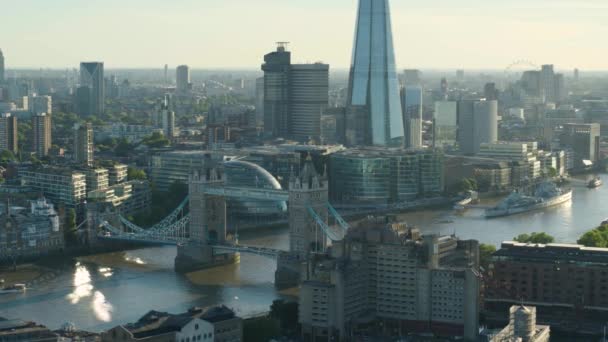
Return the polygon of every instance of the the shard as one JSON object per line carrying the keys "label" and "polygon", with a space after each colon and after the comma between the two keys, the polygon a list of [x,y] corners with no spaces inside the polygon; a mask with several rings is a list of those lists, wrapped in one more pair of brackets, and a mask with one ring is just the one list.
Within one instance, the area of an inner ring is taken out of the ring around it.
{"label": "the shard", "polygon": [[349,83],[349,93],[346,126],[347,144],[355,145],[401,146],[404,134],[403,116],[400,100],[400,92],[396,69],[391,24],[389,4],[389,0],[360,0],[359,5]]}

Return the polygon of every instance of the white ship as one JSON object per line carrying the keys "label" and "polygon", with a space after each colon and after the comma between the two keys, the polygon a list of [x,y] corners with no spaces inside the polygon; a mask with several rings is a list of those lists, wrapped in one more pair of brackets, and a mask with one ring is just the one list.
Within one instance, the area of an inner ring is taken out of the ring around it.
{"label": "white ship", "polygon": [[540,184],[535,192],[535,196],[526,196],[519,193],[515,192],[510,195],[502,201],[495,207],[485,210],[485,218],[492,218],[512,215],[531,211],[544,209],[570,201],[572,198],[572,189],[563,190],[552,183],[547,182]]}

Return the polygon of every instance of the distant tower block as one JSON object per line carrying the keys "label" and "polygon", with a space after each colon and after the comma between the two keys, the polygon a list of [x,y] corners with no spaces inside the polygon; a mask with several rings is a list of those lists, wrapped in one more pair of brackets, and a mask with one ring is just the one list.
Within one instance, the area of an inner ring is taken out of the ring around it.
{"label": "distant tower block", "polygon": [[328,198],[328,186],[327,181],[324,176],[318,175],[309,156],[306,162],[303,169],[298,177],[292,176],[290,180],[289,189],[289,216],[290,238],[290,252],[301,257],[305,257],[308,253],[316,251],[323,251],[326,246],[327,239],[309,212],[309,208],[315,211],[323,221],[328,222],[328,212],[327,208]]}

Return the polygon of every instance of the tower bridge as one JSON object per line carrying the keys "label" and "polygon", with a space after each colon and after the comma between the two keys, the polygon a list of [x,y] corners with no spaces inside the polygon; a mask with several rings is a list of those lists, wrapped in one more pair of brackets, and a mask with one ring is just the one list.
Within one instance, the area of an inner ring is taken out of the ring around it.
{"label": "tower bridge", "polygon": [[[176,245],[179,250],[174,264],[177,271],[186,272],[237,262],[241,254],[253,254],[277,259],[276,285],[292,285],[298,280],[301,261],[305,261],[309,253],[324,251],[331,241],[340,241],[345,235],[350,226],[328,202],[328,186],[326,176],[317,174],[311,160],[307,160],[299,175],[290,177],[289,190],[225,186],[225,175],[217,168],[195,171],[189,176],[189,195],[174,211],[160,222],[147,229],[137,226],[120,215],[111,224],[109,220],[100,219],[98,239],[106,240],[129,241],[146,244],[167,245]],[[243,198],[257,200],[288,201],[288,214],[290,246],[287,251],[264,247],[242,245],[228,238],[226,226],[226,198]],[[329,224],[330,216],[335,220],[335,225]]]}

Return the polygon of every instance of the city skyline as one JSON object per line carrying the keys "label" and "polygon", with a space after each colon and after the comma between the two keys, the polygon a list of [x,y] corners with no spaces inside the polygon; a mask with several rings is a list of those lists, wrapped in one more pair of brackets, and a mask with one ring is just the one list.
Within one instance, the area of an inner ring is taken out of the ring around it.
{"label": "city skyline", "polygon": [[[102,60],[109,68],[162,67],[166,62],[170,65],[187,64],[194,68],[238,68],[257,69],[262,62],[260,57],[273,46],[275,41],[286,40],[291,42],[290,50],[300,58],[296,63],[322,61],[337,69],[348,68],[357,7],[356,0],[334,0],[330,5],[317,0],[284,2],[273,0],[248,1],[234,0],[220,4],[203,1],[182,0],[175,2],[146,1],[136,0],[126,4],[113,0],[85,6],[73,0],[59,0],[51,5],[38,0],[12,4],[13,15],[6,18],[2,49],[6,58],[7,69],[32,68],[60,68],[76,66],[81,60]],[[511,1],[507,3],[489,3],[476,0],[467,0],[456,5],[442,0],[432,0],[421,4],[410,1],[392,1],[393,26],[398,68],[436,68],[501,69],[515,60],[525,59],[540,64],[551,62],[561,69],[606,70],[602,58],[608,48],[596,43],[608,30],[598,12],[608,7],[599,0],[574,1],[562,0]],[[52,23],[29,10],[32,5],[37,5]],[[78,44],[87,38],[97,44]],[[45,35],[39,35],[43,22]],[[321,4],[324,10],[319,14],[318,8]],[[138,25],[122,25],[134,21]],[[48,36],[60,38],[48,41]],[[273,20],[263,20],[271,15]],[[27,40],[20,39],[25,33]]]}

